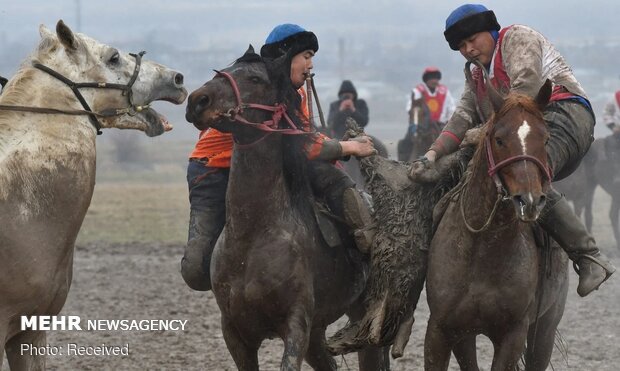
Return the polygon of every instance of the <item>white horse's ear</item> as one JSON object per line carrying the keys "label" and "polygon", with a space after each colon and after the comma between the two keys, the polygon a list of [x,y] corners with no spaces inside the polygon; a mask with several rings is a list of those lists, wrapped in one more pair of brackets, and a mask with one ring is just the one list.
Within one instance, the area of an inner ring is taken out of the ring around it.
{"label": "white horse's ear", "polygon": [[56,26],[56,32],[60,41],[65,47],[67,49],[72,50],[76,50],[78,46],[78,42],[70,28],[61,20],[59,20]]}
{"label": "white horse's ear", "polygon": [[43,24],[42,23],[39,27],[39,33],[41,38],[43,39],[47,38],[51,38],[55,35]]}

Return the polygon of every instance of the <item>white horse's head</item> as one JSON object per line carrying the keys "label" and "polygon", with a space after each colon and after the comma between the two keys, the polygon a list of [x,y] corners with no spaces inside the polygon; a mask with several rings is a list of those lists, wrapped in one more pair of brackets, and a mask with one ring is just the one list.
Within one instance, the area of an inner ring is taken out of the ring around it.
{"label": "white horse's head", "polygon": [[[73,33],[69,27],[59,20],[55,34],[42,25],[40,29],[41,41],[34,54],[32,62],[44,75],[46,71],[51,85],[47,91],[55,94],[47,98],[48,102],[56,108],[66,108],[81,109],[85,106],[77,95],[81,94],[83,99],[93,112],[104,114],[97,118],[103,128],[135,129],[143,131],[150,136],[158,135],[172,128],[164,117],[148,106],[153,101],[162,100],[177,104],[182,104],[188,94],[183,85],[183,75],[154,62],[141,60],[141,54],[129,54],[99,42],[85,35]],[[78,88],[79,94],[72,91],[67,81],[75,83],[96,83],[97,87],[83,86]],[[71,107],[58,107],[58,94]],[[68,80],[65,82],[49,70]]]}

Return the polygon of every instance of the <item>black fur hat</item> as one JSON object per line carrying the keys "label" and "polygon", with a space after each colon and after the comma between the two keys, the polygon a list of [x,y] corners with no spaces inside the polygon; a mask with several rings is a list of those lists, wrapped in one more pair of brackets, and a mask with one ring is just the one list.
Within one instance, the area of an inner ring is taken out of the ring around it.
{"label": "black fur hat", "polygon": [[262,47],[260,53],[263,58],[268,58],[275,59],[287,53],[293,56],[305,50],[312,50],[316,53],[319,48],[317,36],[312,32],[308,31],[297,25],[291,24],[282,24],[274,28],[267,38],[265,43]]}
{"label": "black fur hat", "polygon": [[459,50],[459,45],[461,41],[479,32],[488,31],[500,31],[500,26],[493,11],[489,10],[482,5],[472,4],[465,4],[452,12],[446,21],[446,27],[444,35],[452,50]]}

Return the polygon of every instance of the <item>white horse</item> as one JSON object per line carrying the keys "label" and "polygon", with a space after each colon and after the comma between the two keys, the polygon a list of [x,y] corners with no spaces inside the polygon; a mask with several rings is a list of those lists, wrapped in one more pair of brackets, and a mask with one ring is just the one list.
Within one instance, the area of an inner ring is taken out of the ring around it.
{"label": "white horse", "polygon": [[19,370],[45,369],[45,357],[21,353],[21,344],[45,346],[45,331],[20,330],[20,316],[58,315],[65,302],[71,282],[74,244],[93,194],[96,162],[95,140],[99,128],[137,129],[151,136],[158,135],[171,128],[166,119],[148,106],[152,101],[163,100],[181,105],[187,95],[181,74],[156,63],[141,60],[142,54],[126,54],[81,34],[75,34],[60,20],[54,33],[41,25],[40,30],[41,42],[6,86],[0,97],[0,343],[6,351],[9,367]]}

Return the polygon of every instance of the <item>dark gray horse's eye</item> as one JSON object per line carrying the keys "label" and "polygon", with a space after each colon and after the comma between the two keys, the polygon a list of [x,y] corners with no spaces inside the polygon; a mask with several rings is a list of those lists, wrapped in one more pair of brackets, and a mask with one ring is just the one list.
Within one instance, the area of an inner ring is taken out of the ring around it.
{"label": "dark gray horse's eye", "polygon": [[251,76],[250,79],[251,82],[257,84],[262,82],[262,81],[259,77],[255,76]]}

